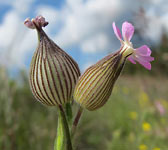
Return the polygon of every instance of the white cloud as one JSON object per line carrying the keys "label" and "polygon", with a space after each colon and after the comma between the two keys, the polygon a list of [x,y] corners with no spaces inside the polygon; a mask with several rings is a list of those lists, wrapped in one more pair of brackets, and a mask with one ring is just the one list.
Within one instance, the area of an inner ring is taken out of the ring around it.
{"label": "white cloud", "polygon": [[28,12],[30,8],[33,1],[34,0],[0,0],[0,4],[3,5],[7,5],[11,6],[13,10],[14,10],[18,13],[20,14],[18,15],[22,15]]}
{"label": "white cloud", "polygon": [[26,32],[24,28],[25,28],[22,21],[19,17],[15,11],[9,11],[4,18],[3,22],[0,26],[0,41],[1,41],[0,45],[1,51],[0,50],[1,56],[0,55],[1,64],[7,65],[5,66],[10,67],[17,66],[24,67],[24,62],[26,58],[27,53],[30,52],[32,47],[34,47],[35,43],[36,42],[37,42],[35,33],[34,36],[32,33],[34,32],[30,31]]}
{"label": "white cloud", "polygon": [[18,14],[22,15],[28,12],[29,11],[32,4],[33,0],[12,0],[11,4],[12,4],[14,10],[18,12]]}
{"label": "white cloud", "polygon": [[160,40],[163,30],[163,28],[168,32],[168,1],[166,0],[155,0],[150,2],[152,3],[150,4],[154,4],[146,10],[146,16],[148,24],[147,28],[145,30],[144,36],[146,36],[152,41],[156,44],[157,44],[161,41]]}
{"label": "white cloud", "polygon": [[[85,45],[81,42],[85,41],[85,42],[92,36],[96,38],[98,37],[94,36],[98,32],[100,32],[108,26],[111,25],[112,18],[114,18],[121,12],[120,5],[120,1],[110,0],[103,0],[105,1],[99,0],[92,0],[84,2],[84,4],[82,0],[79,1],[75,0],[68,0],[66,6],[61,12],[61,16],[62,20],[64,23],[64,25],[59,33],[56,35],[55,40],[64,47],[67,47],[73,44],[82,44],[78,46],[82,46]],[[99,47],[97,45],[97,49],[99,52]],[[100,47],[101,50],[103,48],[101,47]]]}
{"label": "white cloud", "polygon": [[[30,52],[30,49],[33,44],[34,47],[34,36],[31,35],[27,32],[25,32],[25,28],[23,24],[23,21],[25,20],[22,19],[24,15],[29,9],[31,5],[32,1],[33,0],[24,0],[26,1],[18,0],[14,0],[12,1],[8,0],[4,2],[2,2],[0,1],[1,4],[6,5],[10,5],[11,7],[10,11],[7,12],[3,17],[2,23],[0,25],[0,39],[1,43],[0,44],[0,63],[1,65],[5,65],[8,68],[17,67],[21,67],[21,68],[25,67],[25,64],[24,63],[26,59],[26,55]],[[27,35],[30,35],[28,40],[32,42],[28,44],[25,41]]]}
{"label": "white cloud", "polygon": [[88,39],[81,42],[81,48],[83,52],[85,52],[94,53],[99,51],[103,51],[107,50],[108,46],[109,43],[108,38],[104,33],[99,33],[97,34],[96,34],[93,36],[89,38]]}
{"label": "white cloud", "polygon": [[1,48],[5,48],[5,47],[9,46],[12,40],[16,38],[13,36],[15,36],[19,26],[20,19],[14,11],[11,11],[7,13],[4,17],[3,23],[0,26],[0,39],[1,43],[0,46]]}
{"label": "white cloud", "polygon": [[[110,38],[107,28],[112,30],[111,25],[112,21],[118,21],[120,22],[116,24],[122,23],[119,20],[132,20],[132,12],[136,12],[141,6],[145,6],[146,10],[146,14],[149,19],[150,17],[149,24],[144,35],[157,42],[160,37],[162,30],[163,25],[168,30],[168,13],[167,9],[168,1],[166,0],[150,0],[146,1],[144,0],[142,5],[141,0],[129,0],[127,1],[121,0],[67,0],[66,3],[61,9],[57,9],[54,7],[43,5],[34,6],[36,14],[40,14],[45,16],[47,21],[50,23],[45,29],[49,35],[53,37],[54,41],[63,48],[75,45],[79,46],[82,51],[86,53],[90,53],[101,52],[109,49],[109,45],[113,42],[115,46],[115,44],[112,40],[112,34]],[[0,0],[0,4],[5,5],[9,5],[13,8],[3,16],[2,24],[1,22],[0,27],[0,62],[9,66],[15,66],[24,67],[24,63],[26,59],[28,54],[34,52],[37,42],[37,37],[35,31],[27,29],[23,26],[23,17],[28,15],[31,11],[32,16],[32,10],[30,9],[34,0],[8,0],[2,1]]]}
{"label": "white cloud", "polygon": [[45,17],[46,19],[50,24],[47,28],[53,26],[55,26],[55,24],[58,24],[60,20],[60,14],[58,13],[61,13],[54,8],[49,6],[45,6],[41,5],[43,6],[39,6],[36,11],[37,16],[38,15],[41,15]]}
{"label": "white cloud", "polygon": [[17,32],[19,28],[19,25],[20,19],[15,12],[11,11],[7,13],[4,18],[3,22],[0,26],[0,37],[1,45],[0,43],[1,52],[0,50],[1,54],[1,63],[8,64],[10,64],[10,60],[8,59],[11,55],[11,51],[13,48],[13,46],[16,42],[18,32],[17,34]]}

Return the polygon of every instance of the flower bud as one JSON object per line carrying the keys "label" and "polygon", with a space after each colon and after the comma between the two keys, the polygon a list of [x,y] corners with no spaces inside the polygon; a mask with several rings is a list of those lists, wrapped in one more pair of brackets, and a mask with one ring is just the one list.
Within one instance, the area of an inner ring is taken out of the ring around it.
{"label": "flower bud", "polygon": [[79,76],[80,76],[80,71],[76,62],[64,51],[53,42],[46,34],[43,30],[42,27],[44,27],[48,24],[42,16],[37,17],[31,21],[28,19],[25,20],[25,25],[30,28],[32,29],[36,29],[38,34],[39,39],[37,48],[32,59],[30,69],[30,86],[33,94],[37,100],[46,105],[51,106],[58,105],[62,105],[71,100],[72,100],[72,94],[74,90],[75,85]]}
{"label": "flower bud", "polygon": [[121,50],[113,54],[111,54],[102,59],[92,66],[87,69],[79,79],[76,85],[74,92],[74,100],[78,103],[83,107],[89,110],[94,110],[99,108],[104,105],[109,98],[112,92],[113,87],[123,68],[127,56],[123,55],[124,52],[121,52]]}

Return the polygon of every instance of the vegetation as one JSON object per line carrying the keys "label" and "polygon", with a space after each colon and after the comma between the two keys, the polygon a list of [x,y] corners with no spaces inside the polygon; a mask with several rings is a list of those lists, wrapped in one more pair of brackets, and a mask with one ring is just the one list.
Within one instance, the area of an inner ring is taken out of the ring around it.
{"label": "vegetation", "polygon": [[[168,141],[168,130],[167,126],[168,122],[168,113],[165,111],[168,110],[168,98],[167,88],[168,82],[167,78],[161,77],[155,77],[140,75],[126,76],[124,72],[118,81],[114,89],[111,97],[104,107],[96,111],[91,112],[85,111],[79,125],[75,139],[76,147],[77,150],[122,150],[167,150],[168,146],[167,139]],[[0,149],[5,150],[48,150],[53,149],[53,145],[57,127],[57,111],[55,107],[46,107],[38,103],[34,98],[29,88],[28,79],[24,72],[20,73],[19,80],[11,80],[5,70],[1,67],[0,74],[0,130]],[[76,109],[78,104],[74,104]]]}

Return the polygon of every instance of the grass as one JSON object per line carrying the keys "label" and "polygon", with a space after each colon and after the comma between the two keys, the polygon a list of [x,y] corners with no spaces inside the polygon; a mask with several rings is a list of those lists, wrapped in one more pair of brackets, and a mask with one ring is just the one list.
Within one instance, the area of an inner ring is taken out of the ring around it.
{"label": "grass", "polygon": [[98,110],[94,112],[86,112],[85,114],[79,130],[80,134],[77,138],[80,144],[78,149],[82,150],[86,149],[98,150],[96,149],[115,150],[153,150],[157,148],[161,150],[167,150],[168,146],[167,139],[168,141],[168,130],[167,126],[168,120],[168,116],[167,112],[161,115],[155,104],[156,101],[161,103],[165,110],[165,112],[168,108],[168,94],[166,90],[167,88],[168,80],[161,78],[142,77],[138,76],[134,77],[126,77],[122,76],[119,80],[114,89],[111,97],[105,105],[105,106]]}
{"label": "grass", "polygon": [[[112,96],[104,106],[96,111],[90,112],[85,110],[80,123],[75,138],[76,148],[78,150],[168,150],[168,111],[167,113],[168,107],[168,79],[163,77],[152,77],[140,75],[138,76],[121,76],[114,88]],[[19,80],[12,80],[8,78],[8,76],[4,70],[0,70],[0,115],[0,150],[49,150],[53,149],[54,139],[56,135],[57,123],[57,111],[55,107],[51,107],[49,108],[42,105],[34,99],[29,88],[26,76],[23,73],[19,78]],[[161,114],[155,102],[159,103],[164,108],[165,112]]]}

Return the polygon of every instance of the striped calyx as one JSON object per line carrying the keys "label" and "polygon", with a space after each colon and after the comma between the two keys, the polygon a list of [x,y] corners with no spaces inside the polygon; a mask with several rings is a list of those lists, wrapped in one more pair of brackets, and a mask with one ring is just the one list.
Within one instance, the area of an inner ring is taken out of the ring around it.
{"label": "striped calyx", "polygon": [[113,87],[115,83],[115,82],[119,76],[125,63],[126,58],[121,51],[119,51],[113,54],[111,54],[102,59],[92,66],[87,69],[79,79],[76,85],[74,92],[74,100],[78,103],[83,107],[89,110],[94,110],[99,108],[104,105],[109,98],[112,92]]}
{"label": "striped calyx", "polygon": [[36,29],[38,34],[39,40],[38,45],[31,62],[30,71],[30,86],[33,94],[37,100],[46,105],[51,106],[58,105],[62,105],[71,100],[72,100],[73,93],[75,85],[79,76],[80,76],[80,71],[76,62],[64,51],[60,48],[50,39],[49,38],[43,30],[42,27],[45,22],[46,25],[46,23],[43,17],[42,20],[38,19],[39,16],[37,17],[31,21],[30,20],[26,20],[27,22],[26,26],[33,29],[34,28]]}

